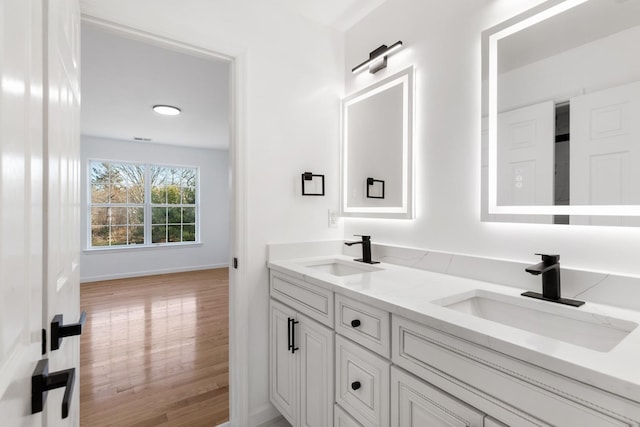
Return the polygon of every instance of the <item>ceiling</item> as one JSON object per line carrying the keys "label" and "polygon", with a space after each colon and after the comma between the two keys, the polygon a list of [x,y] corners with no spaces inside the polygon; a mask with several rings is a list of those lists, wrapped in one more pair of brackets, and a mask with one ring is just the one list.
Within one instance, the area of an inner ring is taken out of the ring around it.
{"label": "ceiling", "polygon": [[499,40],[498,68],[500,73],[512,70],[583,45],[633,27],[640,25],[640,0],[601,0],[597,1],[589,1]]}
{"label": "ceiling", "polygon": [[[229,142],[229,63],[221,59],[197,56],[180,51],[163,48],[124,37],[89,24],[82,24],[82,107],[81,134],[131,141],[136,137],[149,139],[155,143],[218,149],[227,149]],[[168,104],[181,108],[182,114],[175,116],[162,116],[153,111],[152,106],[157,104]]]}
{"label": "ceiling", "polygon": [[[82,23],[82,109],[81,130],[83,135],[133,141],[137,138],[149,139],[153,143],[220,149],[229,149],[229,63],[225,60],[201,56],[146,43],[88,23]],[[344,31],[387,0],[272,0],[278,7],[321,24]],[[182,114],[172,117],[162,116],[152,111],[152,105],[167,104],[181,108]]]}
{"label": "ceiling", "polygon": [[333,27],[339,30],[344,31],[348,29],[387,0],[324,0],[320,1],[316,0],[276,0],[280,5],[321,24]]}

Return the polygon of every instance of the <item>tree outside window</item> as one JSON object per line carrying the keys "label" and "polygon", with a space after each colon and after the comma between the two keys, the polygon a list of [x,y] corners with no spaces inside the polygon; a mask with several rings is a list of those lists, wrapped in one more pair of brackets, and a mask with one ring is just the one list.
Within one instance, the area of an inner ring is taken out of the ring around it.
{"label": "tree outside window", "polygon": [[150,245],[197,242],[197,199],[198,177],[197,168],[90,161],[91,190],[89,207],[90,211],[91,247]]}

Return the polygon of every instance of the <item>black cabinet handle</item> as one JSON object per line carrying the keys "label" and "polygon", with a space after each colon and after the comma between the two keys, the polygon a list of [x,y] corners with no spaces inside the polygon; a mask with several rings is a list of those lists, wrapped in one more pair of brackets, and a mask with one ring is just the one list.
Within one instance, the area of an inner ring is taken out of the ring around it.
{"label": "black cabinet handle", "polygon": [[51,323],[51,351],[59,349],[63,338],[82,334],[82,331],[86,321],[86,311],[83,311],[78,322],[73,324],[63,325],[63,318],[62,314],[55,315]]}
{"label": "black cabinet handle", "polygon": [[292,328],[291,327],[291,322],[295,319],[293,319],[289,317],[288,320],[288,350],[289,352],[292,348],[291,332]]}
{"label": "black cabinet handle", "polygon": [[48,359],[43,359],[38,362],[31,378],[32,386],[32,396],[31,398],[32,414],[41,412],[45,403],[48,391],[65,386],[65,390],[62,401],[62,419],[68,418],[69,412],[69,407],[74,386],[75,372],[75,368],[59,371],[52,373],[48,373]]}
{"label": "black cabinet handle", "polygon": [[354,391],[360,389],[361,387],[361,383],[358,381],[356,381],[351,384],[351,387]]}
{"label": "black cabinet handle", "polygon": [[351,321],[351,326],[355,328],[360,326],[361,325],[361,321],[357,319],[355,319]]}
{"label": "black cabinet handle", "polygon": [[300,350],[299,349],[295,344],[295,325],[299,323],[299,322],[294,319],[291,319],[291,353],[294,354],[296,350]]}

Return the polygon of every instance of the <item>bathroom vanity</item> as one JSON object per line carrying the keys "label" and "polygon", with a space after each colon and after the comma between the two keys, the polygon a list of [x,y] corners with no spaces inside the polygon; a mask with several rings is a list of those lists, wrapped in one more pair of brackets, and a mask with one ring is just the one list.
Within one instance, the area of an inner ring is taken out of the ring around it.
{"label": "bathroom vanity", "polygon": [[640,426],[640,312],[589,302],[578,308],[522,297],[521,289],[386,263],[371,265],[354,262],[352,256],[338,255],[270,260],[270,401],[294,427],[479,426]]}

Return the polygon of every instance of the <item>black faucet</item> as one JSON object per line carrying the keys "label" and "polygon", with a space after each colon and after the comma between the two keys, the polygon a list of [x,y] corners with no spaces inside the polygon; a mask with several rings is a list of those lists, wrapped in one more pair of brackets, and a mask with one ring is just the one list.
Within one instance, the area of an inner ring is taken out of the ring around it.
{"label": "black faucet", "polygon": [[362,237],[362,241],[350,242],[345,242],[345,245],[350,246],[358,244],[362,244],[362,254],[363,254],[361,259],[355,259],[355,261],[371,264],[376,264],[380,262],[376,261],[372,261],[371,256],[371,236],[365,235],[354,235],[357,236]]}
{"label": "black faucet", "polygon": [[542,294],[530,291],[522,293],[521,295],[544,300],[578,307],[584,304],[584,301],[562,298],[561,295],[561,287],[559,255],[537,254],[543,258],[541,263],[525,268],[525,271],[534,275],[542,275],[542,284],[543,290]]}

